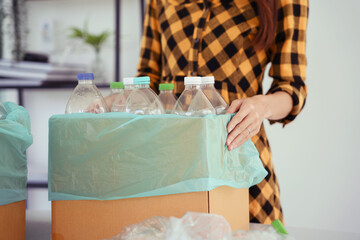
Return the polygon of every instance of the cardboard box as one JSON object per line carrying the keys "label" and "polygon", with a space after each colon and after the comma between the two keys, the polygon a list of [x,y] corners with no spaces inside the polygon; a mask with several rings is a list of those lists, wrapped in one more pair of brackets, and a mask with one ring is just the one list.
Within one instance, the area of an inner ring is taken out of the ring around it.
{"label": "cardboard box", "polygon": [[91,240],[108,239],[120,233],[124,227],[133,224],[143,221],[154,216],[168,216],[181,217],[188,211],[218,214],[224,216],[231,226],[233,231],[241,229],[245,230],[249,230],[249,200],[248,189],[238,189],[225,186],[206,192],[196,192],[168,195],[161,196],[102,201],[94,200],[76,200],[52,201],[52,240],[75,240],[84,239]]}
{"label": "cardboard box", "polygon": [[0,240],[25,240],[25,221],[26,201],[24,200],[22,201],[16,202],[0,206]]}

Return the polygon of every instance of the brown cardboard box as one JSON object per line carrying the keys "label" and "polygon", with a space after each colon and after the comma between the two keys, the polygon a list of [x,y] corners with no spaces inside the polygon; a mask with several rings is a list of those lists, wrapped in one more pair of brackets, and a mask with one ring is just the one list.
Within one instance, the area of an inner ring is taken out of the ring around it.
{"label": "brown cardboard box", "polygon": [[154,216],[168,216],[181,217],[188,211],[219,214],[225,217],[234,231],[240,229],[249,230],[249,200],[248,189],[237,189],[224,186],[208,192],[196,192],[150,197],[100,201],[94,200],[78,200],[52,201],[52,240],[77,240],[82,239],[93,240],[98,240],[106,238],[111,238],[121,232],[124,227],[133,224],[143,221]]}
{"label": "brown cardboard box", "polygon": [[9,204],[0,206],[0,240],[25,240],[25,219],[26,201],[25,200],[17,202]]}

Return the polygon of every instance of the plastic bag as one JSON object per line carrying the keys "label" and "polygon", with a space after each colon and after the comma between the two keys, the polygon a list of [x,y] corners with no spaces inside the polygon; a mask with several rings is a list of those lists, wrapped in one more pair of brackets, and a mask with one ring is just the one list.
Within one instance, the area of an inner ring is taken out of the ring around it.
{"label": "plastic bag", "polygon": [[0,205],[3,205],[26,199],[27,168],[26,150],[32,143],[33,139],[30,130],[30,119],[27,111],[22,107],[10,102],[5,102],[4,105],[6,109],[7,113],[6,119],[0,121]]}
{"label": "plastic bag", "polygon": [[158,115],[137,115],[117,112],[96,115],[88,113],[52,116],[49,122],[49,195],[50,201],[59,200],[84,200],[88,199],[107,200],[203,191],[208,191],[224,185],[236,188],[248,188],[260,182],[267,174],[259,157],[258,151],[250,140],[238,148],[229,152],[225,144],[227,134],[226,127],[232,115],[214,115],[203,117],[188,117],[168,114]]}
{"label": "plastic bag", "polygon": [[275,230],[271,225],[253,224],[252,223],[250,231],[236,231],[232,233],[230,225],[222,216],[214,214],[197,213],[193,212],[187,212],[182,218],[166,217],[153,217],[142,222],[125,227],[123,231],[109,240],[184,240],[237,240],[296,240],[292,236],[279,234]]}
{"label": "plastic bag", "polygon": [[216,240],[221,239],[230,234],[231,234],[231,228],[228,222],[221,216],[213,214],[205,214],[192,212],[188,212],[181,218],[169,217],[171,218],[161,217],[154,217],[137,224],[131,225],[125,228],[122,232],[111,239],[112,240],[164,240],[162,239],[171,240],[183,240],[181,239],[200,240],[204,239],[211,240]]}

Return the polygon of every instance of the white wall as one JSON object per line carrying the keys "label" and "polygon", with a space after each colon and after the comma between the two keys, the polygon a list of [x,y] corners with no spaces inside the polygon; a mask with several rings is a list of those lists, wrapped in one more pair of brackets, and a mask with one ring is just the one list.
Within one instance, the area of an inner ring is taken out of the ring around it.
{"label": "white wall", "polygon": [[[358,79],[358,68],[360,52],[358,45],[360,41],[360,17],[357,12],[360,7],[360,1],[348,0],[342,4],[334,0],[318,0],[310,2],[310,14],[307,43],[308,66],[307,81],[309,93],[305,109],[294,122],[282,129],[280,125],[266,126],[272,149],[274,162],[280,183],[282,202],[287,224],[293,226],[353,232],[360,233],[359,223],[360,207],[360,188],[358,184],[360,180],[360,159],[357,150],[360,139],[360,97],[357,92],[360,87]],[[75,24],[80,25],[86,17],[90,16],[91,30],[113,29],[113,9],[111,1],[93,1],[76,1],[29,2],[29,26],[36,32],[43,19],[55,18],[63,28]],[[47,121],[52,114],[62,113],[71,90],[31,90],[25,92],[26,106],[32,118],[32,131],[34,135],[34,144],[29,150],[29,163],[36,165],[28,171],[47,173]],[[138,31],[139,9],[134,0],[123,0],[122,12],[123,16],[122,37],[123,41],[122,60],[123,77],[135,74],[139,43]],[[105,58],[109,58],[109,80],[112,75],[111,68],[113,51],[110,45],[104,53]],[[40,199],[34,203],[36,208],[46,208],[47,204],[43,193],[39,193]],[[39,49],[36,33],[30,33],[29,44],[35,49]],[[271,80],[267,79],[265,85],[269,85]]]}
{"label": "white wall", "polygon": [[360,233],[360,186],[360,156],[358,152],[360,141],[360,96],[358,92],[360,88],[359,74],[358,70],[360,51],[360,16],[358,12],[360,1],[356,0],[349,0],[341,2],[334,0],[317,0],[310,2],[310,15],[308,27],[307,47],[308,67],[307,74],[308,96],[305,108],[295,121],[283,129],[280,125],[267,127],[268,136],[272,149],[274,162],[280,183],[281,197],[286,221],[289,226],[294,226],[354,232]]}

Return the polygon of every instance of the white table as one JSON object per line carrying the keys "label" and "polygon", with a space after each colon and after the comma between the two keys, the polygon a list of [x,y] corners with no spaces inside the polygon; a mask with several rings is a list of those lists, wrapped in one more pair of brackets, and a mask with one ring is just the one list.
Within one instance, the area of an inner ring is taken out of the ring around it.
{"label": "white table", "polygon": [[[26,215],[26,240],[51,240],[51,211],[41,210],[27,210]],[[285,226],[290,235],[294,237],[297,240],[360,240],[360,233],[353,233],[333,231],[329,231],[312,229],[308,229],[289,226]],[[262,226],[261,224],[250,224],[251,230],[255,230]]]}

